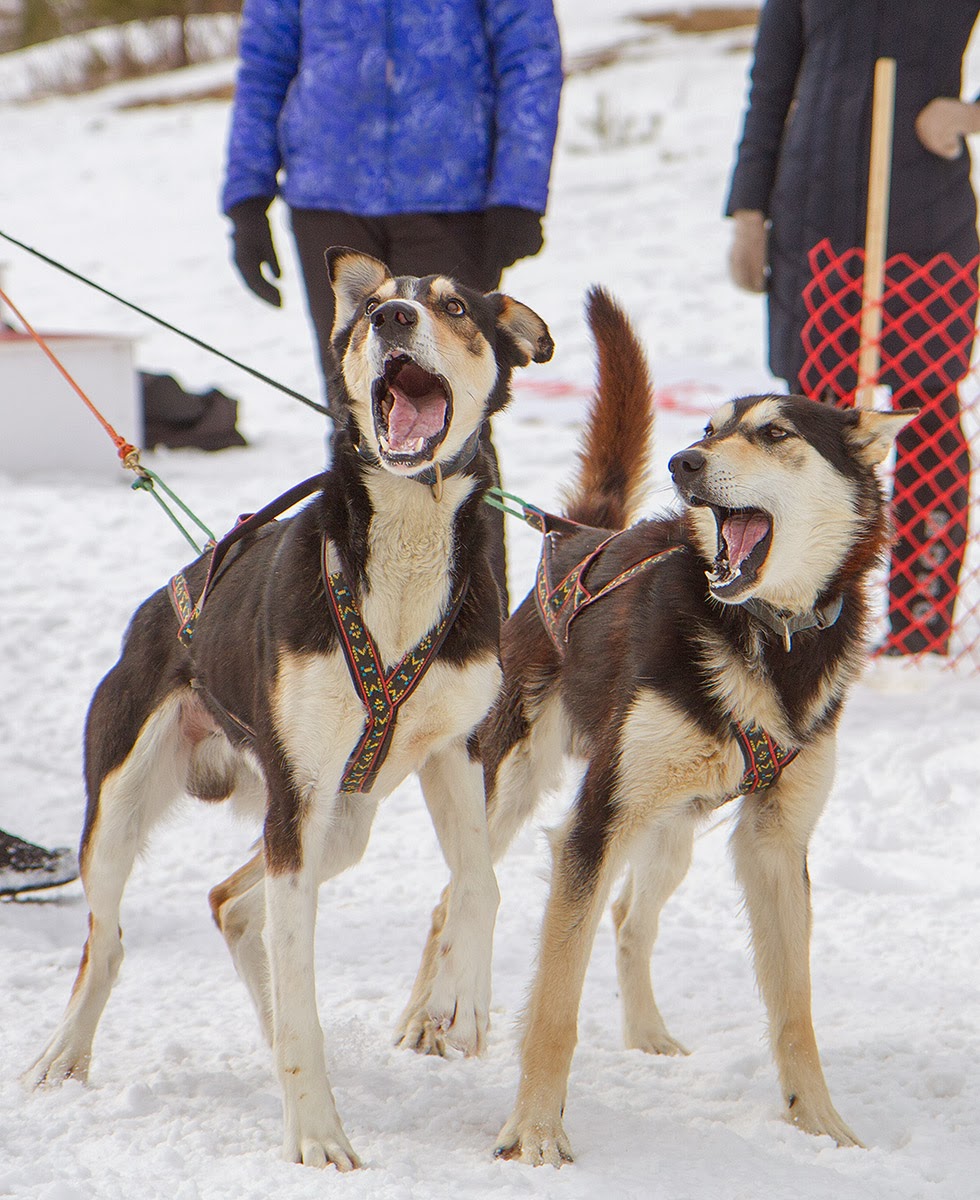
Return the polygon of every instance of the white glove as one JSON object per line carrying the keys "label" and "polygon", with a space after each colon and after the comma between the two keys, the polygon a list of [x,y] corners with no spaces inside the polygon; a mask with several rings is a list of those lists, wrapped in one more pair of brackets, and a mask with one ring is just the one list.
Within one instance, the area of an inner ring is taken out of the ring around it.
{"label": "white glove", "polygon": [[734,213],[735,230],[728,261],[730,278],[739,289],[759,294],[766,290],[767,236],[764,213],[754,210],[739,210]]}
{"label": "white glove", "polygon": [[960,156],[963,150],[963,137],[980,131],[980,107],[954,98],[936,97],[921,110],[915,122],[917,136],[924,147],[938,156],[952,160]]}

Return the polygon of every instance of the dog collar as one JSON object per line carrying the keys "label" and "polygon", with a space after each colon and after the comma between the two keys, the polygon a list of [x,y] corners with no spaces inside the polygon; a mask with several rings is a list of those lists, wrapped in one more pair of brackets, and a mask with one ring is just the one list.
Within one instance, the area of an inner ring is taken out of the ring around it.
{"label": "dog collar", "polygon": [[[459,452],[445,464],[434,465],[426,468],[414,475],[407,477],[427,486],[436,486],[444,479],[462,471],[473,461],[479,447],[481,431],[479,427],[464,443]],[[354,447],[359,457],[365,462],[373,466],[383,466],[377,455],[357,437],[354,441]]]}
{"label": "dog collar", "polygon": [[806,612],[785,616],[765,602],[750,598],[743,602],[741,606],[770,629],[782,637],[784,648],[788,654],[792,648],[792,636],[797,633],[814,628],[822,630],[833,626],[839,617],[843,607],[843,596],[839,596],[822,607],[814,607]]}

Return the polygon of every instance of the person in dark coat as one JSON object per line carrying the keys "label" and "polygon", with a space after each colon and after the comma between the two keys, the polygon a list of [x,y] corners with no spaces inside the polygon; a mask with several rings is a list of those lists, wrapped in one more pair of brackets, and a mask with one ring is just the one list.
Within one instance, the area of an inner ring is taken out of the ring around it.
{"label": "person in dark coat", "polygon": [[[885,289],[879,382],[892,388],[894,404],[924,409],[899,440],[893,512],[897,535],[890,576],[890,652],[947,651],[958,575],[966,540],[970,461],[960,422],[956,385],[969,371],[977,302],[977,209],[965,136],[980,131],[980,108],[960,100],[962,58],[980,10],[977,0],[901,0],[767,0],[760,13],[749,100],[726,207],[736,226],[728,265],[736,285],[768,295],[770,369],[796,392],[854,402],[862,265],[867,203],[875,59],[892,56],[897,65],[887,257],[889,281],[918,276],[906,285]],[[839,289],[815,321],[815,300],[826,297],[827,279]]]}
{"label": "person in dark coat", "polygon": [[[262,300],[279,307],[282,296],[272,281],[281,273],[266,210],[278,194],[287,204],[321,362],[328,408],[332,358],[333,295],[325,272],[324,250],[342,244],[382,259],[396,275],[446,274],[482,292],[494,291],[506,266],[540,251],[563,76],[559,36],[552,0],[301,0],[244,0],[239,61],[221,206],[231,220],[234,262],[245,284]],[[503,516],[497,514],[501,551]]]}

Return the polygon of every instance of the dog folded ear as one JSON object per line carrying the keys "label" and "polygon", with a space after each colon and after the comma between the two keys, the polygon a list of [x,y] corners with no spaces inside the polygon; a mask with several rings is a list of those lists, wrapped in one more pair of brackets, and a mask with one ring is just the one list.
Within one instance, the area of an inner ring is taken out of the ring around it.
{"label": "dog folded ear", "polygon": [[540,363],[550,360],[554,351],[554,342],[544,321],[528,307],[506,295],[499,294],[501,306],[497,321],[498,328],[506,334],[517,351],[516,365],[525,366],[532,361]]}
{"label": "dog folded ear", "polygon": [[876,466],[887,458],[895,438],[903,427],[919,414],[918,408],[884,412],[869,409],[853,410],[857,418],[847,432],[848,440],[860,461],[869,466]]}
{"label": "dog folded ear", "polygon": [[392,278],[387,266],[379,260],[371,256],[349,248],[335,246],[326,250],[325,257],[328,275],[335,295],[335,309],[334,332],[345,327],[360,304],[378,290],[385,281]]}

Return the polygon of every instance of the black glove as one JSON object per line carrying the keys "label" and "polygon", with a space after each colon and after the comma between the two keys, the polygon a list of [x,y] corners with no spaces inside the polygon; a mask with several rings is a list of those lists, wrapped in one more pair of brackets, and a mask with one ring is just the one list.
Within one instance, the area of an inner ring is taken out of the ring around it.
{"label": "black glove", "polygon": [[516,206],[503,205],[486,208],[483,214],[483,240],[485,261],[501,271],[519,259],[537,254],[543,246],[542,214]]}
{"label": "black glove", "polygon": [[277,280],[280,276],[280,268],[274,246],[271,229],[266,211],[272,200],[267,197],[253,197],[234,205],[227,213],[232,222],[233,261],[244,283],[255,295],[272,306],[281,307],[281,293],[265,276],[262,271],[263,265],[268,266],[270,272]]}

